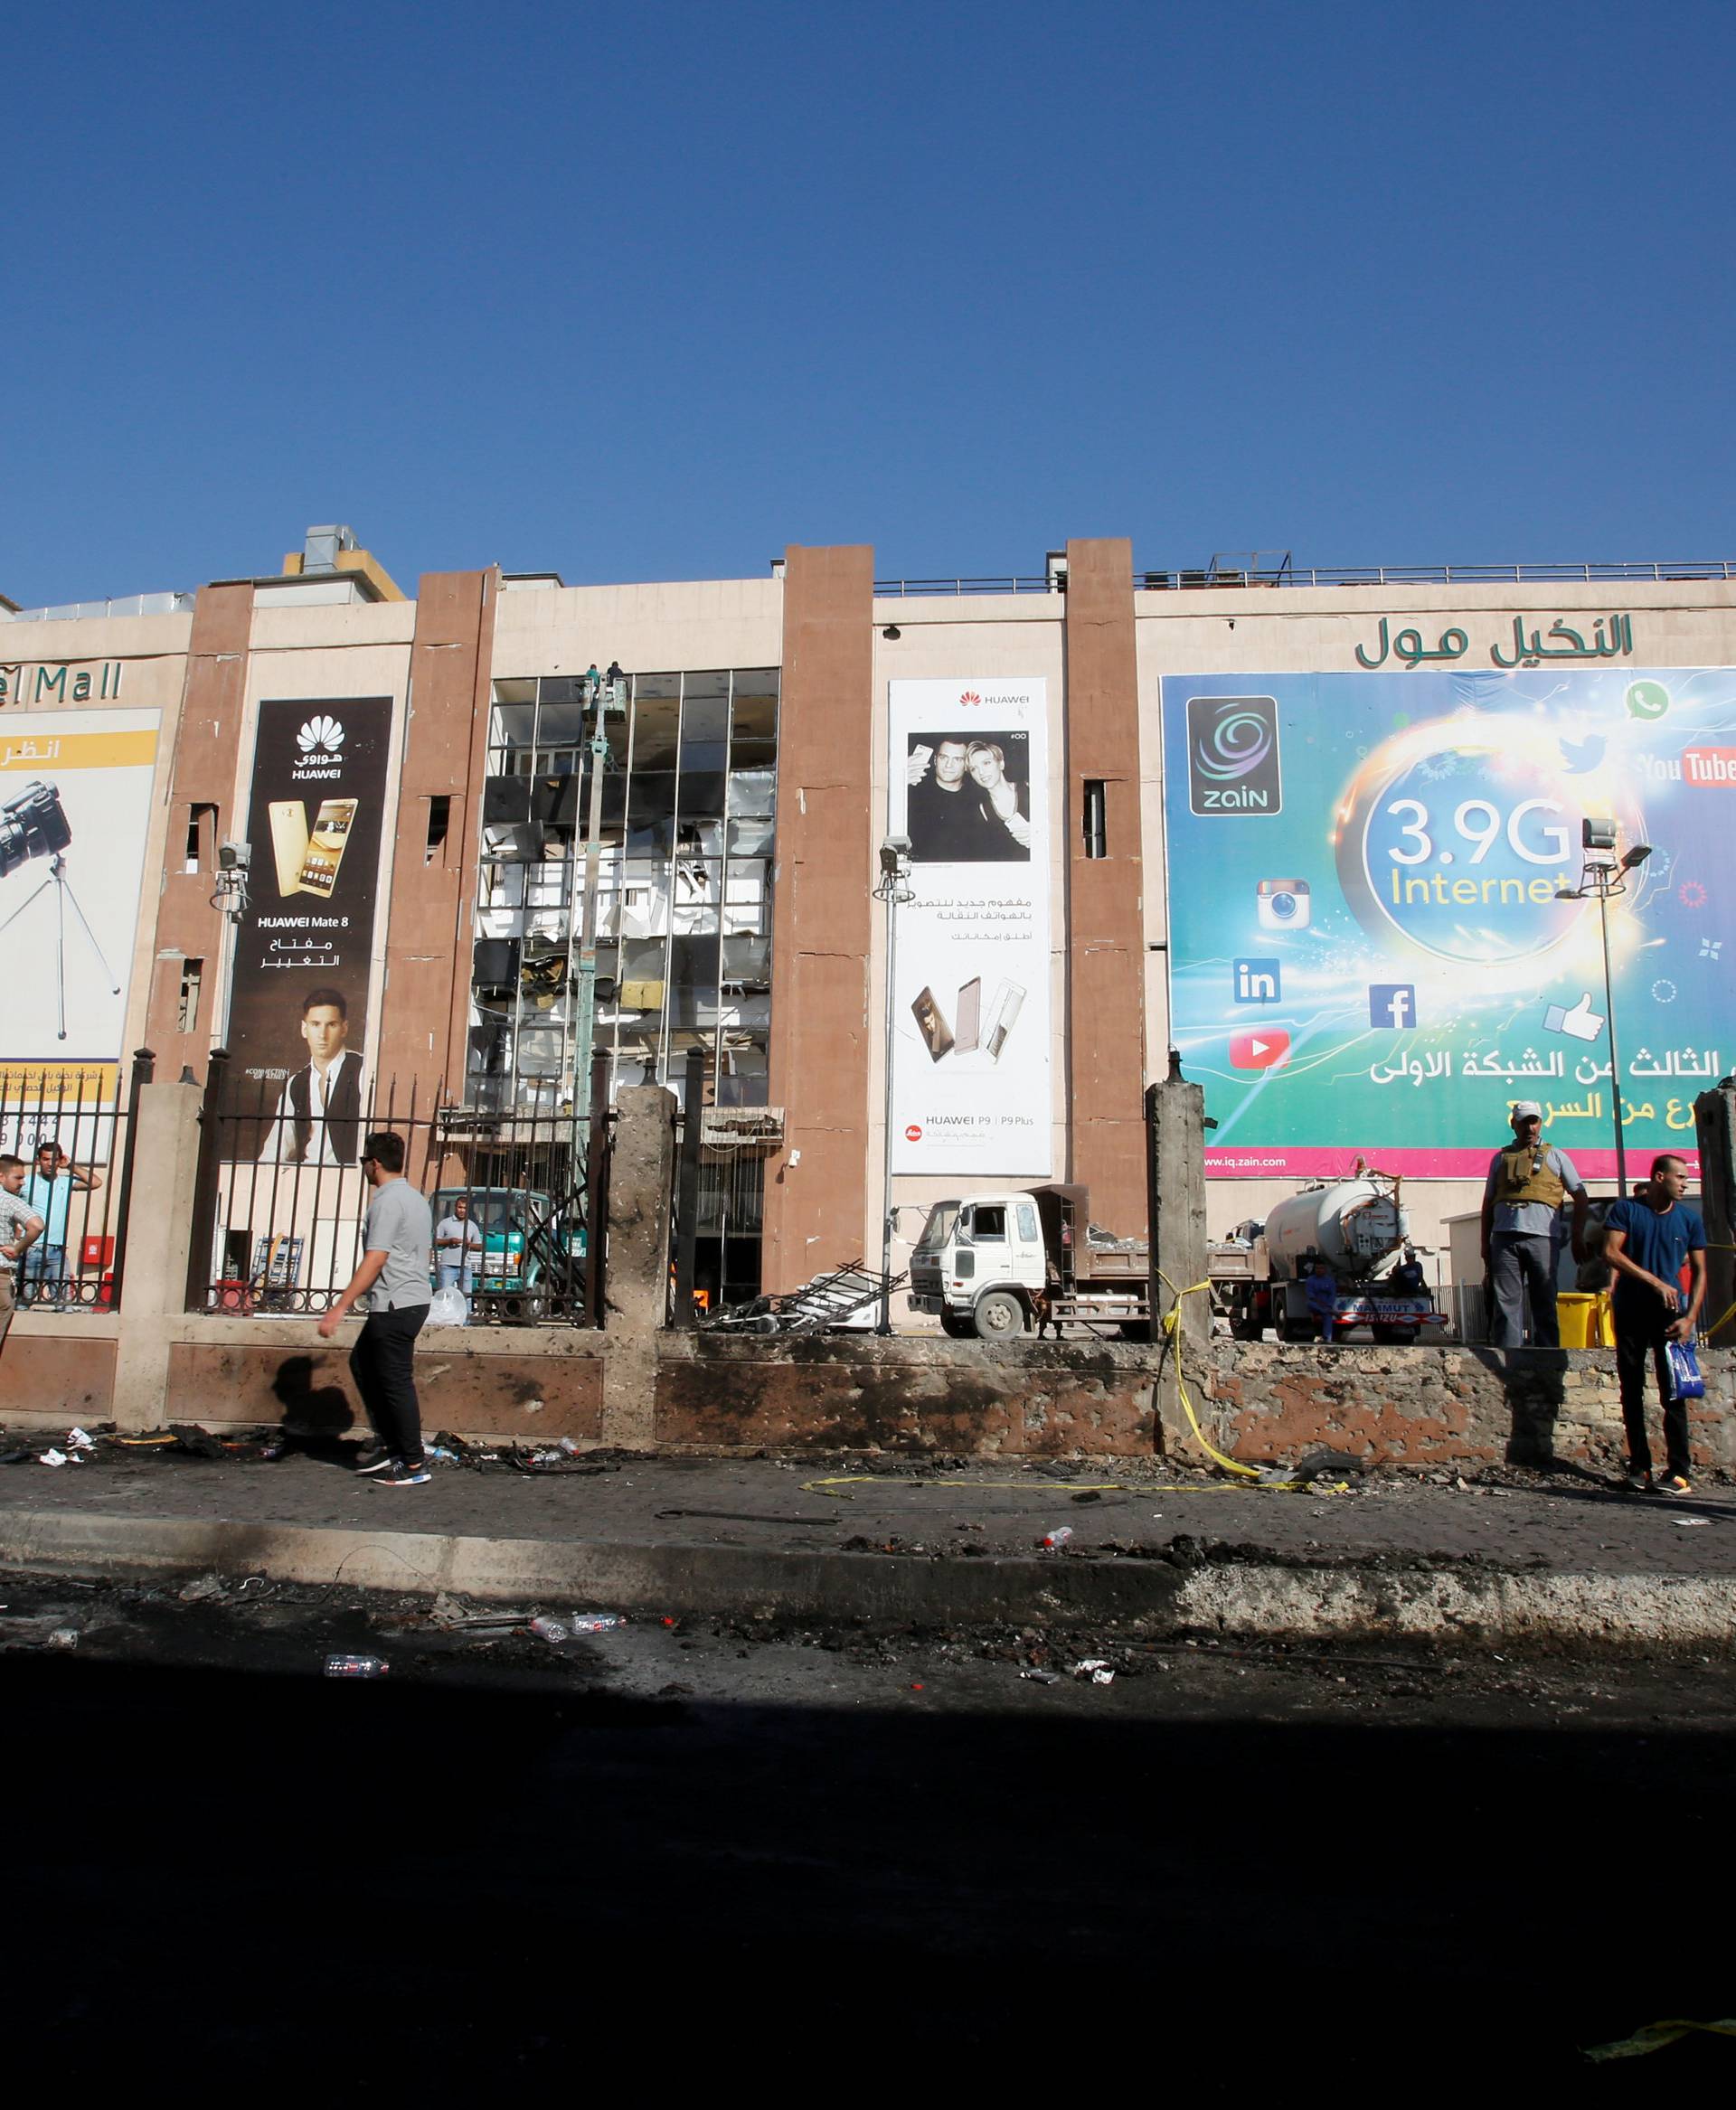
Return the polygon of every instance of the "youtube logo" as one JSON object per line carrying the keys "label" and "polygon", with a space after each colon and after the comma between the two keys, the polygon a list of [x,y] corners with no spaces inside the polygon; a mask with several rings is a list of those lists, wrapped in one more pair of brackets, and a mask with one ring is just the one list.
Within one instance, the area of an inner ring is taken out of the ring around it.
{"label": "youtube logo", "polygon": [[1290,1036],[1283,1031],[1266,1030],[1239,1032],[1230,1035],[1229,1056],[1231,1065],[1238,1069],[1260,1070],[1280,1068],[1287,1063],[1290,1050]]}
{"label": "youtube logo", "polygon": [[1682,757],[1683,779],[1688,786],[1704,787],[1736,787],[1736,747],[1690,747],[1684,749]]}

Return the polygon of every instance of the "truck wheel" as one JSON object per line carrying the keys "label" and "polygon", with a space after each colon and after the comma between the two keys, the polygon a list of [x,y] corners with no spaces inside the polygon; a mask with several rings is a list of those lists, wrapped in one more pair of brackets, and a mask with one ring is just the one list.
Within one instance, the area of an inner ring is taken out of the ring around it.
{"label": "truck wheel", "polygon": [[1377,1344],[1414,1346],[1418,1338],[1418,1329],[1400,1325],[1378,1324],[1371,1328],[1373,1340]]}
{"label": "truck wheel", "polygon": [[1119,1322],[1117,1331],[1120,1339],[1131,1342],[1149,1343],[1151,1337],[1151,1327],[1146,1320]]}
{"label": "truck wheel", "polygon": [[943,1311],[940,1315],[940,1323],[944,1333],[954,1338],[967,1338],[972,1336],[973,1329],[969,1320],[952,1311]]}
{"label": "truck wheel", "polygon": [[986,1294],[976,1305],[973,1316],[976,1337],[986,1341],[1000,1341],[1025,1332],[1025,1312],[1019,1299],[1009,1292],[995,1291]]}

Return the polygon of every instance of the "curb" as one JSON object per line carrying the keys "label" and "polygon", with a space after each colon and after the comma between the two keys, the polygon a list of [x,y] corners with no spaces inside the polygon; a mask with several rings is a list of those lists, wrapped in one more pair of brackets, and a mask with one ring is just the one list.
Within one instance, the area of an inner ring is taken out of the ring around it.
{"label": "curb", "polygon": [[1419,1639],[1447,1636],[1460,1647],[1564,1641],[1609,1648],[1736,1648],[1736,1578],[1586,1573],[1505,1575],[1448,1568],[1396,1570],[1251,1562],[1183,1569],[1162,1560],[890,1557],[876,1554],[792,1552],[737,1547],[514,1539],[102,1515],[61,1511],[11,1513],[0,1525],[0,1568],[99,1578],[206,1572],[415,1593],[445,1590],[486,1600],[562,1600],[646,1614],[929,1624],[1133,1622],[1146,1633],[1258,1638]]}

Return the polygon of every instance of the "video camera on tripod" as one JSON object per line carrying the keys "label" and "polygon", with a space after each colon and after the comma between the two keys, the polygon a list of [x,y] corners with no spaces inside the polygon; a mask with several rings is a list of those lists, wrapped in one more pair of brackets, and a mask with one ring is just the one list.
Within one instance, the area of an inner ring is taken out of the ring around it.
{"label": "video camera on tripod", "polygon": [[57,786],[33,779],[14,798],[0,805],[0,879],[33,857],[58,854],[71,843],[71,831],[60,799]]}
{"label": "video camera on tripod", "polygon": [[0,926],[1,938],[51,887],[56,894],[55,956],[59,1040],[67,1040],[66,1004],[65,919],[69,901],[113,995],[120,990],[66,875],[64,853],[72,842],[72,834],[56,785],[32,779],[15,797],[0,805],[0,881],[33,857],[50,857],[50,875]]}

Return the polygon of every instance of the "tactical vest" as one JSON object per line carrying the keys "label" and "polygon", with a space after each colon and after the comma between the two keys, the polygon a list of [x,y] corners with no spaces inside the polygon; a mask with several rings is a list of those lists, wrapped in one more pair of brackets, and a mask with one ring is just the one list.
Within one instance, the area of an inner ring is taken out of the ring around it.
{"label": "tactical vest", "polygon": [[[1498,1207],[1539,1203],[1552,1210],[1560,1210],[1568,1191],[1558,1172],[1550,1163],[1547,1151],[1517,1146],[1500,1152],[1493,1200]],[[1538,1169],[1532,1170],[1535,1159]]]}

